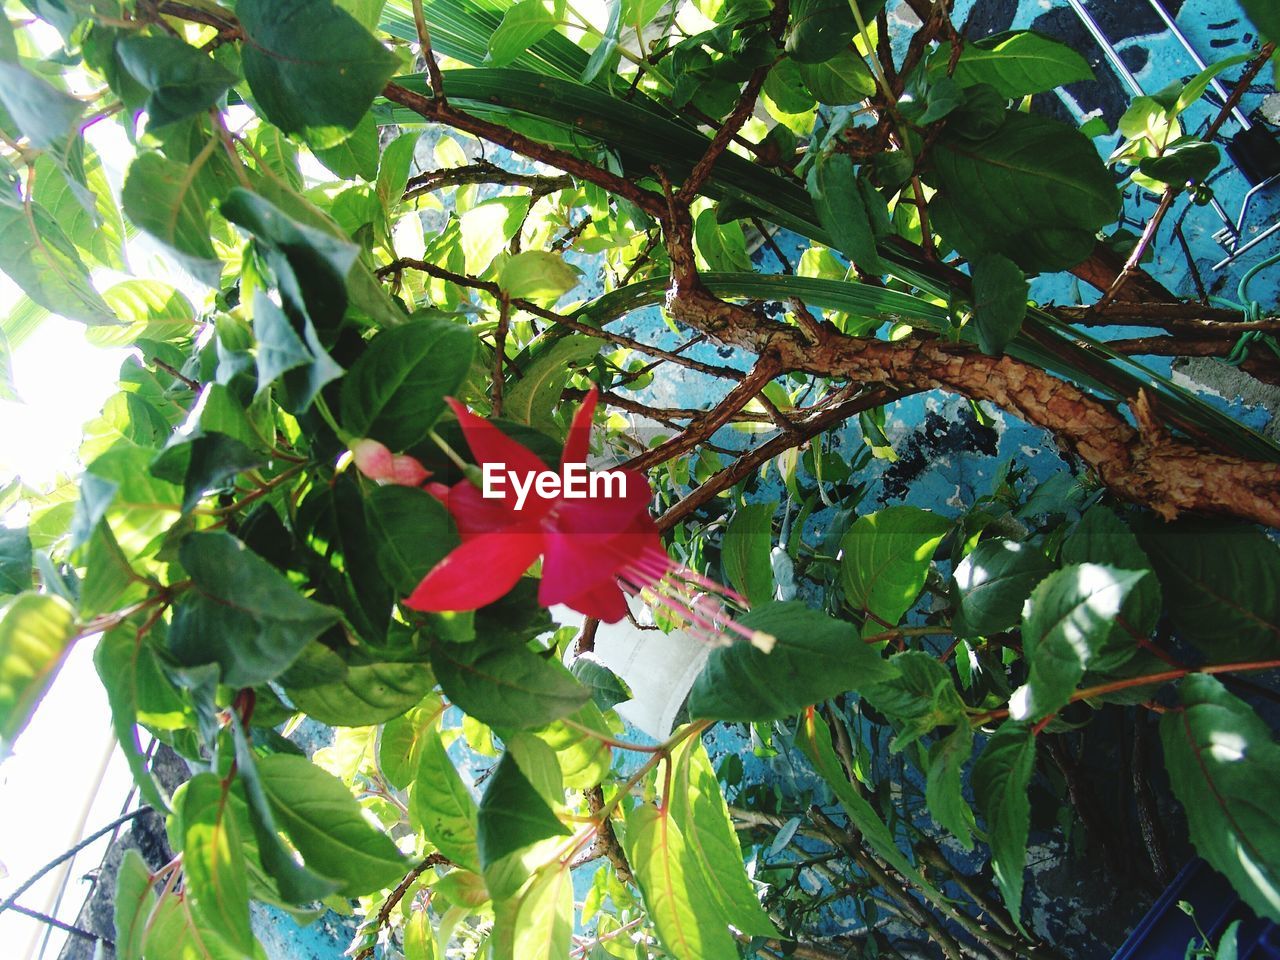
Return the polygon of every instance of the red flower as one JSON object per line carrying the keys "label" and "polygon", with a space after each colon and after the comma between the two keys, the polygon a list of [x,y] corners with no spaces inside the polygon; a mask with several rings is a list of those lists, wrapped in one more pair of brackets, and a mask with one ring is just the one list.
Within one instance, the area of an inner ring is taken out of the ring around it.
{"label": "red flower", "polygon": [[[563,604],[580,613],[607,622],[618,622],[628,613],[621,578],[631,592],[661,579],[669,564],[648,509],[652,496],[647,477],[635,471],[615,471],[623,477],[622,490],[611,496],[593,495],[573,499],[559,492],[548,497],[528,483],[548,469],[532,452],[450,397],[450,401],[471,451],[479,465],[493,464],[513,475],[528,495],[522,504],[510,481],[502,498],[486,498],[471,480],[459,481],[443,499],[460,532],[463,543],[432,569],[404,603],[415,610],[439,612],[469,610],[490,604],[511,590],[536,559],[543,558],[539,602],[545,606]],[[593,388],[573,418],[560,461],[560,489],[564,490],[567,464],[584,464],[597,394]]]}

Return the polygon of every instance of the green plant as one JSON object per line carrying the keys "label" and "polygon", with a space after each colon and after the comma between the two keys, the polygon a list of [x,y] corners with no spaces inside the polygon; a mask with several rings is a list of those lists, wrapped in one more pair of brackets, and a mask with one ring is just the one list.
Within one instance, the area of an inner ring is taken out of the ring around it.
{"label": "green plant", "polygon": [[[0,737],[17,739],[71,644],[93,638],[117,733],[147,804],[167,813],[177,860],[155,874],[128,857],[116,892],[116,955],[125,958],[260,956],[248,918],[251,899],[308,917],[317,903],[363,917],[354,954],[533,956],[820,957],[879,949],[878,919],[894,915],[948,956],[1050,956],[1021,910],[1036,770],[1062,785],[1061,820],[1097,831],[1076,795],[1076,730],[1101,716],[1158,714],[1164,762],[1195,846],[1259,914],[1280,919],[1280,833],[1273,808],[1280,747],[1244,699],[1246,673],[1280,668],[1280,558],[1262,526],[1280,526],[1280,450],[1128,355],[1194,351],[1240,359],[1242,334],[1276,330],[1275,314],[1181,303],[1140,269],[1166,215],[1187,188],[1202,192],[1224,107],[1201,142],[1182,137],[1176,117],[1204,92],[1203,77],[1133,105],[1115,159],[1162,200],[1124,261],[1098,235],[1115,232],[1120,198],[1113,175],[1080,130],[1019,108],[1023,99],[1090,76],[1078,53],[1028,31],[967,44],[940,4],[908,0],[923,24],[896,58],[882,2],[614,2],[598,25],[564,2],[209,0],[29,0],[0,23],[0,266],[26,294],[2,328],[16,342],[51,312],[84,322],[97,343],[131,345],[116,394],[86,432],[83,473],[48,491],[13,482],[0,496],[24,520],[0,532]],[[652,483],[667,547],[686,577],[722,576],[752,607],[736,615],[745,640],[716,647],[691,691],[687,721],[659,744],[629,742],[613,707],[628,693],[587,656],[596,625],[557,629],[536,597],[536,576],[474,612],[402,603],[459,544],[456,497],[479,472],[445,399],[456,396],[553,468],[581,398],[594,389],[605,407],[649,416],[669,433],[640,449],[618,418],[603,417],[596,440]],[[1084,474],[1034,485],[1012,464],[989,494],[948,516],[904,505],[857,513],[867,461],[890,455],[885,404],[939,388],[1047,428]],[[825,785],[825,805],[743,784],[729,757],[716,769],[700,738],[716,723],[748,725],[763,752],[797,752]],[[102,283],[135,234],[152,239],[193,278],[194,296],[151,278]],[[632,391],[679,367],[724,384],[724,399],[707,411],[655,407]],[[1087,310],[1028,304],[1028,276],[1068,270],[1103,292]],[[199,772],[171,798],[153,779],[140,749],[139,725],[186,757]],[[754,271],[746,240],[781,228],[806,238],[804,255],[779,276]],[[834,945],[808,942],[837,893],[852,896],[867,930]],[[659,302],[683,345],[649,347],[611,325]],[[90,131],[117,124],[131,154],[117,204]],[[334,744],[309,759],[280,734],[304,716],[337,729]],[[938,839],[985,850],[994,883],[958,871]],[[1136,344],[1092,338],[1088,326],[1140,322],[1169,332]],[[746,372],[687,354],[709,338],[754,358]],[[568,250],[592,256],[606,291],[585,299]],[[774,434],[744,453],[715,443],[727,424]],[[788,505],[746,501],[762,472],[778,477]],[[867,449],[845,459],[831,443],[856,417]],[[487,767],[478,804],[471,792],[462,749]],[[1240,92],[1274,53],[1269,42],[1240,68]],[[416,484],[428,476],[454,485],[448,509]],[[1255,350],[1245,368],[1275,381],[1275,357]],[[477,140],[507,148],[510,166],[474,156]],[[800,863],[824,878],[819,894],[792,883]],[[791,576],[805,600],[775,600],[776,582]],[[43,59],[37,20],[62,38]],[[580,911],[572,880],[594,871]],[[760,854],[754,883],[744,868],[744,845]],[[830,508],[825,536],[804,522]]]}

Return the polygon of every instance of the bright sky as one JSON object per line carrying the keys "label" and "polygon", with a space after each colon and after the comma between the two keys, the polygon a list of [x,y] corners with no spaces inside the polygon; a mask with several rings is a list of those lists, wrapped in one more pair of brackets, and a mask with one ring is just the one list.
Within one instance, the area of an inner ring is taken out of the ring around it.
{"label": "bright sky", "polygon": [[[133,781],[111,738],[106,699],[92,664],[92,639],[74,649],[27,730],[19,738],[12,756],[0,764],[0,863],[8,875],[0,880],[0,894],[5,895],[40,866],[74,844],[78,838],[117,817]],[[0,486],[16,474],[37,487],[49,486],[58,475],[74,470],[82,425],[97,414],[113,387],[123,351],[98,349],[86,343],[82,326],[51,316],[32,337],[13,351],[14,382],[23,404],[0,402]],[[37,958],[47,927],[8,910],[0,916],[0,942],[7,945],[6,956]],[[106,844],[101,842],[75,858],[58,917],[73,921],[88,887],[80,878],[99,863]],[[52,914],[65,873],[57,869],[21,898],[21,905]],[[15,290],[7,278],[0,277],[0,315],[7,315],[16,299]],[[66,935],[53,930],[42,956],[56,957]]]}
{"label": "bright sky", "polygon": [[[50,691],[0,769],[0,897],[81,838],[118,817],[133,784],[130,773],[111,736],[108,705],[92,663],[94,639],[89,637],[72,650]],[[117,373],[127,350],[98,348],[87,342],[83,325],[51,315],[28,340],[13,346],[13,382],[22,403],[0,402],[0,489],[16,475],[35,488],[49,488],[59,476],[74,475],[83,425],[99,414],[105,399],[115,391]],[[83,876],[98,867],[107,846],[103,839],[51,874],[22,896],[20,905],[73,922],[89,888]],[[67,935],[9,910],[0,915],[0,940],[3,956],[17,960],[57,957]],[[123,151],[108,139],[123,133],[107,124],[97,124],[95,142],[114,187],[119,188]],[[8,316],[21,294],[15,285],[0,273],[0,317]]]}

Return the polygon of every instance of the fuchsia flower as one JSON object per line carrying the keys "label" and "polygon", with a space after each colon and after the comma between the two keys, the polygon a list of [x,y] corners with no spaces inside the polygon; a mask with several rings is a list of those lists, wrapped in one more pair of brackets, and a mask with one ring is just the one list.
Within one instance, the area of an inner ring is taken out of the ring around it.
{"label": "fuchsia flower", "polygon": [[[723,631],[732,631],[764,649],[771,648],[773,638],[735,623],[726,613],[730,606],[746,605],[740,596],[691,570],[674,565],[662,547],[656,525],[649,513],[652,492],[647,478],[634,470],[612,471],[625,481],[608,494],[571,497],[558,491],[552,495],[525,481],[521,497],[510,483],[500,497],[487,498],[469,478],[459,481],[442,498],[456,523],[463,543],[432,569],[404,603],[413,609],[429,612],[473,610],[505,596],[536,560],[542,558],[539,601],[543,606],[564,605],[584,615],[613,624],[628,614],[626,594],[637,594],[663,608],[707,638],[724,643]],[[448,399],[478,465],[492,464],[527,480],[546,472],[546,466],[529,450],[452,398]],[[560,462],[561,491],[566,487],[568,466],[584,465],[598,392],[593,388],[573,417]]]}
{"label": "fuchsia flower", "polygon": [[[646,476],[634,471],[617,471],[625,478],[620,496],[570,499],[560,494],[545,496],[533,487],[519,510],[517,493],[509,484],[500,499],[485,498],[473,481],[464,479],[451,487],[445,502],[460,531],[462,544],[429,572],[405,603],[421,611],[472,610],[495,601],[508,592],[539,557],[543,559],[539,602],[546,606],[563,604],[585,615],[614,623],[626,615],[626,602],[618,577],[628,573],[643,584],[659,580],[669,564],[648,508],[652,495]],[[450,401],[472,453],[480,465],[493,464],[526,478],[546,472],[546,466],[529,450],[450,397]],[[561,476],[569,464],[584,464],[597,394],[592,391],[574,416],[562,453]],[[644,573],[631,568],[643,558]]]}

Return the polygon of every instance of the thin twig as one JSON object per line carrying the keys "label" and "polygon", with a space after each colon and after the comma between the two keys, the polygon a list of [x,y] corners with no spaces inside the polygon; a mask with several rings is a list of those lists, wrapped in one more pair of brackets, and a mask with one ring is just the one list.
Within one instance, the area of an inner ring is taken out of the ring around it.
{"label": "thin twig", "polygon": [[503,293],[499,295],[499,315],[496,329],[493,365],[493,381],[491,385],[491,399],[492,413],[495,418],[501,416],[503,399],[503,389],[505,377],[505,346],[510,317],[511,299]]}
{"label": "thin twig", "polygon": [[[1113,302],[1138,269],[1163,220],[1171,208],[1175,199],[1185,189],[1183,184],[1169,184],[1120,274],[1098,302],[1098,306],[1106,306]],[[1268,43],[1263,46],[1256,57],[1249,62],[1231,93],[1207,128],[1202,138],[1206,142],[1211,141],[1248,89],[1250,83],[1268,62],[1275,49],[1275,43]]]}
{"label": "thin twig", "polygon": [[420,45],[421,53],[424,59],[430,82],[435,99],[443,105],[447,105],[442,74],[433,52],[430,36],[424,13],[422,0],[413,0],[413,10],[416,30]]}
{"label": "thin twig", "polygon": [[[432,853],[426,857],[408,873],[392,891],[380,907],[374,919],[373,929],[375,933],[388,923],[392,912],[401,901],[414,882],[429,868],[438,865],[451,865],[451,861],[439,853]],[[375,952],[375,944],[363,948],[355,954],[353,960],[368,960]]]}

